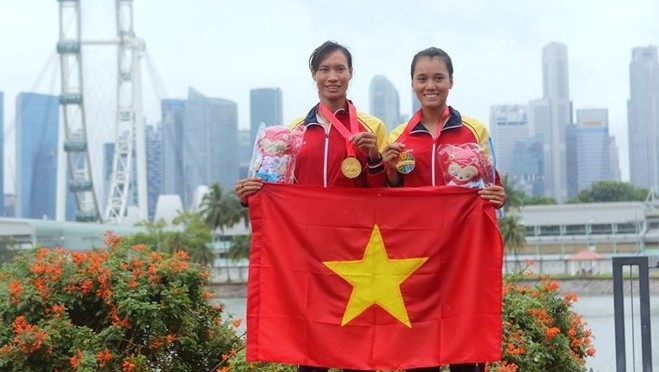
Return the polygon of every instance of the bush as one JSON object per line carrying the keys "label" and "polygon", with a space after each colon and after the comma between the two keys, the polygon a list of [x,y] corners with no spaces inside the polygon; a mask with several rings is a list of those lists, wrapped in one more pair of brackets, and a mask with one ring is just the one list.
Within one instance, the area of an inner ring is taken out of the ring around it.
{"label": "bush", "polygon": [[503,358],[501,362],[489,364],[488,371],[507,372],[522,371],[526,372],[555,371],[575,372],[587,370],[585,366],[586,358],[594,356],[595,350],[592,345],[591,332],[578,314],[573,311],[572,306],[577,299],[574,293],[561,294],[557,281],[543,277],[534,285],[526,284],[526,280],[533,274],[528,267],[533,265],[531,261],[526,268],[516,273],[504,276],[503,311]]}
{"label": "bush", "polygon": [[232,356],[243,347],[243,336],[236,333],[239,323],[223,316],[223,307],[212,305],[211,294],[206,289],[208,275],[206,271],[188,263],[187,253],[179,252],[172,255],[151,251],[140,245],[130,247],[119,238],[107,232],[106,239],[107,248],[80,252],[41,248],[23,255],[11,264],[3,266],[0,274],[0,371],[52,371],[57,370],[102,371],[214,371],[227,367]]}

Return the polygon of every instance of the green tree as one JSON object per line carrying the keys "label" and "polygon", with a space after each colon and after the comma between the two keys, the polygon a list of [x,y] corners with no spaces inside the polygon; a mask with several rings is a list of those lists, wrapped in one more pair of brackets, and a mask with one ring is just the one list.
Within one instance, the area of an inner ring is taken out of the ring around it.
{"label": "green tree", "polygon": [[202,199],[200,212],[207,225],[214,230],[220,230],[224,235],[224,229],[232,227],[242,219],[245,215],[246,211],[233,191],[224,193],[221,187],[217,182],[210,186],[209,191]]}
{"label": "green tree", "polygon": [[215,255],[211,245],[213,237],[211,231],[200,214],[188,212],[179,212],[178,216],[174,218],[171,225],[162,219],[154,222],[142,221],[136,225],[144,227],[146,231],[126,236],[126,240],[131,244],[143,244],[154,250],[162,252],[173,253],[180,251],[185,251],[190,257],[192,261],[201,265],[206,266],[212,265],[215,259]]}
{"label": "green tree", "polygon": [[627,182],[607,181],[597,181],[592,184],[591,187],[583,190],[575,197],[568,200],[568,203],[584,203],[607,202],[638,201],[643,201],[648,197],[649,193],[648,189],[638,188]]}
{"label": "green tree", "polygon": [[517,257],[519,253],[526,243],[525,236],[525,227],[520,222],[520,216],[516,213],[509,213],[500,219],[499,220],[499,227],[504,243],[505,249],[510,253]]}
{"label": "green tree", "polygon": [[171,253],[182,250],[188,253],[192,261],[207,267],[213,265],[215,258],[215,253],[212,247],[213,236],[200,213],[183,212],[173,219],[172,223],[175,228],[165,239],[164,246]]}
{"label": "green tree", "polygon": [[17,254],[16,244],[12,237],[8,236],[4,236],[0,238],[0,265],[4,263],[8,263],[13,261]]}
{"label": "green tree", "polygon": [[247,259],[249,258],[251,242],[251,235],[240,235],[238,236],[234,236],[232,240],[231,245],[228,252],[228,258],[234,262],[238,262],[242,259]]}
{"label": "green tree", "polygon": [[517,257],[520,251],[524,246],[526,242],[525,237],[525,228],[521,223],[519,213],[525,197],[525,193],[516,188],[513,182],[509,178],[506,174],[502,180],[502,184],[506,193],[506,202],[504,206],[504,216],[499,219],[499,228],[504,242],[504,246],[507,252],[511,253]]}
{"label": "green tree", "polygon": [[555,198],[544,196],[525,196],[523,200],[523,205],[554,205],[558,204]]}
{"label": "green tree", "polygon": [[513,181],[509,179],[509,175],[507,174],[502,177],[502,185],[505,191],[506,195],[506,200],[504,206],[504,211],[507,212],[513,210],[518,210],[523,204],[525,197],[525,193],[517,188]]}
{"label": "green tree", "polygon": [[[242,206],[234,191],[224,193],[221,187],[217,182],[210,186],[209,191],[202,199],[200,212],[206,224],[214,231],[219,230],[224,237],[225,228],[231,228],[242,219],[247,223],[247,209]],[[228,259],[226,263],[227,269],[227,280],[231,282],[229,263]]]}

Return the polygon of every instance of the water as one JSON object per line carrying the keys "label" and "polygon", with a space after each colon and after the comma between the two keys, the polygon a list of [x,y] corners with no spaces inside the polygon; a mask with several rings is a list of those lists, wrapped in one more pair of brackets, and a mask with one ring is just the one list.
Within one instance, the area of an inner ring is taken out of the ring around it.
{"label": "water", "polygon": [[[615,333],[613,295],[608,296],[581,296],[574,306],[575,311],[583,316],[584,321],[588,323],[588,327],[592,330],[594,342],[597,352],[595,357],[588,359],[587,366],[598,372],[616,372]],[[642,371],[642,360],[640,336],[640,309],[637,297],[633,303],[626,297],[624,310],[625,316],[626,350],[627,371]],[[651,336],[653,347],[652,361],[654,370],[659,372],[659,296],[650,296]],[[632,341],[632,328],[635,335]]]}
{"label": "water", "polygon": [[[595,357],[587,359],[587,366],[597,372],[616,372],[614,311],[612,294],[607,296],[580,296],[574,307],[575,311],[581,315],[593,334],[594,345],[597,351]],[[632,310],[632,303],[628,297],[625,301],[625,314],[626,318],[625,327],[627,338],[626,343],[627,355],[626,353],[627,371],[642,371],[641,347],[640,338],[640,314],[638,300],[634,301]],[[652,358],[654,371],[659,371],[659,296],[650,296],[653,354]],[[222,300],[226,307],[228,313],[234,314],[236,318],[244,318],[246,309],[246,298],[236,298]],[[632,345],[632,329],[634,329],[634,345]],[[635,314],[632,325],[632,314]],[[240,326],[244,328],[244,323]]]}

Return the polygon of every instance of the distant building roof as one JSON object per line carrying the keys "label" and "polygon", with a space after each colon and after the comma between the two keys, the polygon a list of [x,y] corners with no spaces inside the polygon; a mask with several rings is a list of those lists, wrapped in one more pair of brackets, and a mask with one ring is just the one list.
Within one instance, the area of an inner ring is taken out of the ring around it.
{"label": "distant building roof", "polygon": [[558,225],[585,224],[598,224],[627,223],[635,221],[644,220],[646,215],[646,204],[642,202],[613,202],[609,203],[592,203],[572,204],[550,205],[526,206],[522,207],[521,212],[521,221],[525,226]]}
{"label": "distant building roof", "polygon": [[111,231],[116,235],[123,236],[143,231],[143,228],[131,226],[76,222],[62,222],[51,220],[7,218],[0,218],[0,236],[11,237],[16,243],[26,247],[34,246],[61,247],[72,250],[85,250],[97,247],[105,247],[105,242],[104,232]]}

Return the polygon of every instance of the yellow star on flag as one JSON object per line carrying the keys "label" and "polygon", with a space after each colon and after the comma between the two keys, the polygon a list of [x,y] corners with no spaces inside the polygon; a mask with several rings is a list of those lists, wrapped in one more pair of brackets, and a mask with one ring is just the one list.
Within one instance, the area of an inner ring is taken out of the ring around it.
{"label": "yellow star on flag", "polygon": [[353,289],[344,314],[341,325],[343,326],[352,320],[373,305],[378,305],[402,323],[411,328],[411,324],[407,312],[402,294],[399,286],[415,271],[427,261],[428,257],[424,257],[400,259],[389,259],[378,225],[374,225],[372,233],[361,260],[335,261],[324,261],[323,264],[352,285]]}

